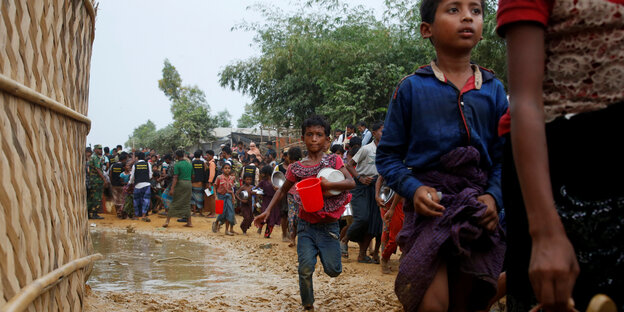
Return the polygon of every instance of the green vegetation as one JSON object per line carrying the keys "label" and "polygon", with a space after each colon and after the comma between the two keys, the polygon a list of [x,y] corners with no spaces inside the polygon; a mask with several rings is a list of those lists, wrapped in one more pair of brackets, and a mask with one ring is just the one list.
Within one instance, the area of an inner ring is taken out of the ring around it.
{"label": "green vegetation", "polygon": [[[312,113],[324,114],[336,126],[342,127],[360,120],[370,122],[384,118],[390,97],[401,78],[415,71],[418,67],[429,63],[435,54],[430,42],[420,37],[419,30],[418,1],[400,0],[386,0],[386,10],[380,20],[371,11],[359,6],[353,7],[340,0],[309,0],[301,5],[300,9],[294,13],[287,14],[275,7],[263,5],[252,7],[263,15],[265,22],[258,24],[243,23],[234,28],[255,32],[255,43],[261,52],[259,56],[235,62],[227,66],[220,74],[221,85],[250,96],[253,101],[245,108],[245,113],[238,121],[238,126],[260,124],[266,127],[291,127],[298,124]],[[480,65],[494,70],[502,81],[506,81],[505,52],[504,42],[495,35],[495,1],[488,0],[485,11],[483,39],[473,52],[473,60]]]}

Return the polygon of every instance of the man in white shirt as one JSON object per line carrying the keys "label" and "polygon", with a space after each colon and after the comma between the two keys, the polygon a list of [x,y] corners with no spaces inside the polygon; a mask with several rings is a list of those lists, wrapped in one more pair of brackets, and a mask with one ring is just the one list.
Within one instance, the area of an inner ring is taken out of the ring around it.
{"label": "man in white shirt", "polygon": [[[383,122],[378,122],[373,125],[373,131],[374,141],[366,145],[362,146],[349,162],[346,167],[356,181],[356,186],[351,192],[353,197],[351,203],[353,215],[353,222],[347,231],[347,239],[358,243],[360,248],[358,262],[365,263],[379,263],[379,254],[380,240],[383,228],[383,222],[375,198],[375,184],[378,174],[375,163],[376,149],[382,134],[383,126]],[[376,237],[375,251],[373,253],[373,259],[365,254],[371,242],[373,237]],[[357,165],[357,169],[353,168]]]}

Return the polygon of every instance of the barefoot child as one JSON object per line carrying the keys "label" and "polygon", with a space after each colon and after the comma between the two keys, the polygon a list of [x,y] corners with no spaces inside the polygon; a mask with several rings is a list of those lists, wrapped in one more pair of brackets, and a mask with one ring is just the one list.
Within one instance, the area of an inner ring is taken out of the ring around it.
{"label": "barefoot child", "polygon": [[[288,230],[290,234],[290,240],[289,247],[295,247],[295,240],[297,232],[297,227],[299,216],[299,207],[294,198],[296,192],[295,188],[291,188],[291,190],[287,192],[288,212]],[[289,148],[288,152],[289,166],[293,163],[299,161],[302,157],[302,152],[300,148],[296,146]]]}
{"label": "barefoot child", "polygon": [[[297,226],[297,247],[299,284],[302,303],[305,310],[314,310],[314,299],[312,278],[318,256],[320,257],[325,273],[332,277],[338,276],[342,271],[341,257],[339,240],[339,229],[338,220],[343,213],[345,204],[349,202],[351,195],[347,191],[355,186],[353,179],[349,178],[339,182],[330,182],[323,178],[321,182],[324,205],[320,211],[311,213],[299,208],[299,222]],[[341,171],[346,178],[350,176],[344,166],[341,158],[333,154],[325,154],[326,147],[329,141],[330,126],[322,117],[314,116],[305,120],[302,126],[302,137],[308,152],[307,156],[300,161],[292,163],[287,170],[286,181],[276,193],[266,210],[254,219],[254,224],[259,227],[267,221],[273,209],[279,209],[278,204],[293,186],[298,182],[307,178],[316,177],[320,170],[324,168],[333,168]],[[301,206],[301,200],[297,192],[294,197],[297,205]],[[332,190],[342,191],[339,195],[332,196],[328,193]]]}
{"label": "barefoot child", "polygon": [[[250,228],[253,221],[253,214],[251,205],[252,201],[251,197],[252,193],[253,174],[246,174],[243,178],[243,185],[238,189],[236,193],[236,197],[239,203],[240,212],[243,217],[243,222],[242,220],[240,227],[244,235],[247,231]],[[242,193],[244,191],[247,195],[245,199]]]}
{"label": "barefoot child", "polygon": [[375,185],[375,200],[377,201],[384,224],[383,232],[381,238],[381,248],[382,252],[381,263],[382,273],[386,274],[390,274],[389,262],[391,255],[397,251],[396,237],[402,228],[404,219],[403,206],[404,199],[396,193],[385,203],[380,196],[380,192],[384,179],[380,176]]}
{"label": "barefoot child", "polygon": [[[498,222],[498,211],[502,206],[500,179],[502,163],[502,140],[497,134],[498,122],[508,107],[504,87],[491,72],[470,62],[471,51],[481,39],[483,24],[483,1],[465,0],[422,0],[420,8],[422,22],[420,26],[421,36],[430,40],[436,50],[436,59],[402,80],[394,93],[386,116],[384,133],[377,150],[376,161],[378,171],[387,181],[388,185],[406,199],[404,224],[397,241],[405,254],[400,264],[395,285],[395,292],[406,311],[482,310],[486,308],[490,298],[494,296],[505,250],[502,230]],[[440,199],[437,195],[438,190],[445,195]]]}
{"label": "barefoot child", "polygon": [[233,227],[236,223],[233,205],[234,190],[236,177],[232,173],[232,165],[227,160],[222,167],[222,174],[218,176],[215,182],[215,189],[219,200],[223,200],[224,204],[223,209],[223,213],[219,215],[212,225],[212,231],[217,232],[221,224],[226,224],[225,235],[232,236],[234,235],[233,231]]}
{"label": "barefoot child", "polygon": [[[260,171],[260,181],[258,187],[262,189],[264,195],[262,195],[262,212],[266,211],[266,209],[274,196],[275,192],[275,189],[270,180],[271,175],[273,171],[272,167],[269,165],[263,167]],[[274,226],[280,224],[281,218],[281,206],[282,202],[281,201],[277,208],[272,210],[267,220],[266,225],[266,229],[264,235],[265,238],[269,238],[273,230]]]}

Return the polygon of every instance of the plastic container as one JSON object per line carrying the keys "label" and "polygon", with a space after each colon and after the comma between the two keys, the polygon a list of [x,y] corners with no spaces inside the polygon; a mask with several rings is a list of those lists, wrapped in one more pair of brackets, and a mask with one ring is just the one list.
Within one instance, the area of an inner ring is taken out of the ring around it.
{"label": "plastic container", "polygon": [[224,201],[222,200],[216,200],[215,203],[215,213],[218,214],[223,214],[224,206]]}
{"label": "plastic container", "polygon": [[302,180],[295,185],[298,192],[300,196],[303,207],[306,212],[315,212],[321,210],[324,205],[323,195],[320,183],[322,181],[318,178],[313,177]]}

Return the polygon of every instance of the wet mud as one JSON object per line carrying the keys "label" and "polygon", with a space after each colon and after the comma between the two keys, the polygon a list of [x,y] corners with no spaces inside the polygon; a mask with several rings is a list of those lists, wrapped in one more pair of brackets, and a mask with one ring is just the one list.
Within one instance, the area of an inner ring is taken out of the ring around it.
{"label": "wet mud", "polygon": [[[95,249],[106,257],[97,263],[87,284],[89,289],[85,301],[85,311],[301,311],[298,283],[296,249],[282,241],[280,228],[276,227],[271,239],[266,239],[254,232],[247,235],[240,234],[240,228],[235,227],[239,234],[232,236],[225,236],[222,229],[220,233],[211,233],[210,228],[213,219],[193,218],[194,228],[184,228],[181,223],[172,222],[168,229],[161,228],[162,219],[153,216],[151,223],[117,219],[111,215],[105,215],[105,219],[91,222],[91,231]],[[381,273],[380,265],[356,263],[357,246],[350,242],[350,259],[343,259],[343,273],[335,279],[324,274],[319,260],[314,275],[315,301],[316,311],[402,311],[393,291],[395,273],[398,268],[398,255],[393,256],[390,263],[394,273],[389,275]],[[182,257],[177,259],[156,261],[173,257]]]}

